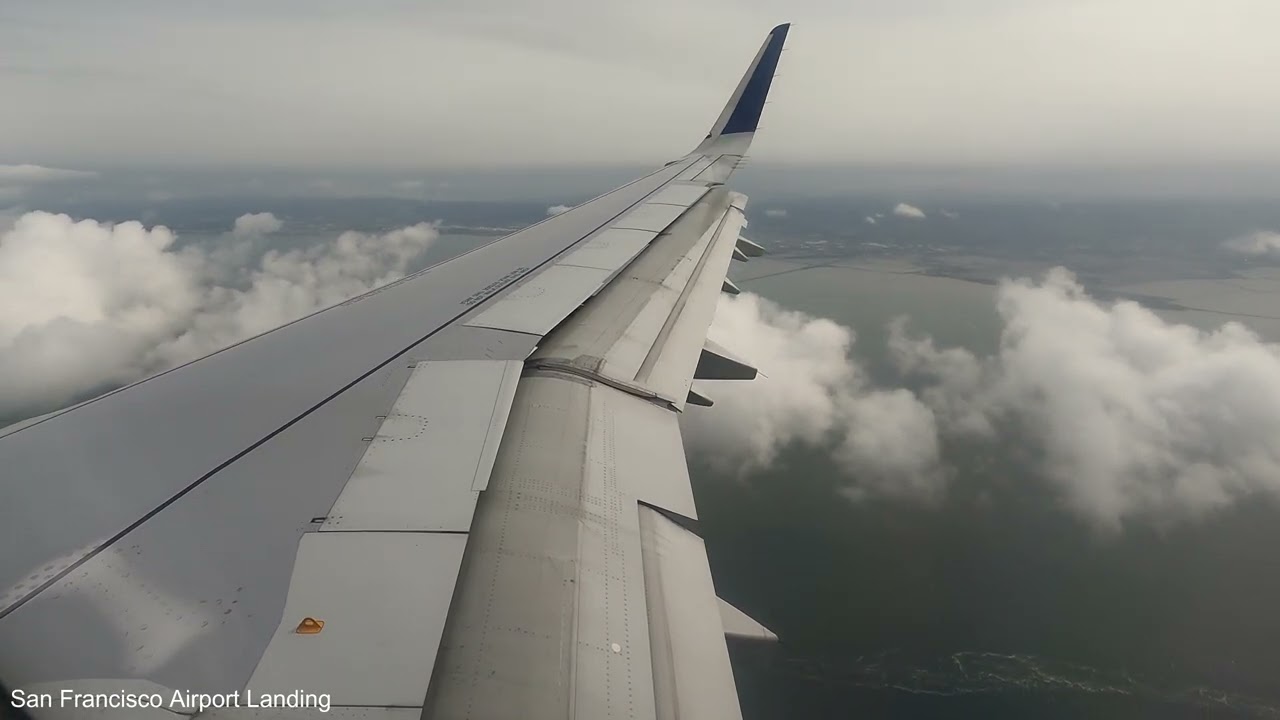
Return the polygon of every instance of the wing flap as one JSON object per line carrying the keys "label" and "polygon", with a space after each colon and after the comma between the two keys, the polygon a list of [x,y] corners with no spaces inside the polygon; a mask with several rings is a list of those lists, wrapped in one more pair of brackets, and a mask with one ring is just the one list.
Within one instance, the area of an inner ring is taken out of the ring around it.
{"label": "wing flap", "polygon": [[650,644],[653,654],[653,683],[659,702],[657,718],[721,718],[737,720],[742,716],[721,623],[719,605],[702,539],[651,508],[640,507],[641,548],[644,560],[644,590],[648,609]]}
{"label": "wing flap", "polygon": [[378,430],[319,530],[326,531],[380,530],[389,531],[468,531],[479,492],[486,486],[523,364],[518,361],[474,360],[419,363]]}
{"label": "wing flap", "polygon": [[622,217],[613,227],[621,229],[644,230],[659,232],[671,225],[686,209],[688,205],[674,205],[666,203],[646,202]]}
{"label": "wing flap", "polygon": [[651,196],[646,204],[664,204],[687,208],[702,198],[708,190],[707,186],[702,184],[686,184],[678,182],[673,182]]}
{"label": "wing flap", "polygon": [[[710,637],[726,653],[714,594],[700,540],[680,537],[677,564],[661,574],[667,588],[650,590],[648,575],[651,561],[643,546],[642,515],[662,511],[689,518],[697,517],[675,412],[612,387],[555,370],[534,368],[522,378],[513,406],[511,420],[489,487],[478,506],[476,517],[424,713],[425,717],[563,717],[565,706],[574,706],[581,717],[654,717],[654,705],[664,698],[652,681],[656,656],[672,645],[702,644]],[[682,620],[701,615],[702,629],[691,638],[655,636],[648,622],[655,605],[678,616],[674,631],[683,632]],[[726,657],[700,691],[705,702],[730,700],[733,690]],[[679,671],[689,672],[697,662],[681,651]],[[705,679],[691,676],[682,682],[702,686]],[[715,646],[697,651],[717,657]]]}
{"label": "wing flap", "polygon": [[595,235],[564,258],[559,264],[616,271],[623,267],[638,255],[659,234],[654,231],[618,229],[611,228]]}
{"label": "wing flap", "polygon": [[467,322],[468,326],[501,329],[541,336],[546,334],[608,281],[612,273],[607,270],[566,264],[552,266],[498,301]]}
{"label": "wing flap", "polygon": [[602,390],[591,394],[589,409],[594,434],[589,444],[592,449],[588,462],[597,467],[607,467],[617,486],[623,489],[636,500],[694,520],[698,517],[688,473],[677,416],[665,408],[612,391]]}
{"label": "wing flap", "polygon": [[[304,691],[329,694],[332,705],[376,707],[421,707],[441,638],[467,538],[463,535],[431,533],[355,533],[307,533],[300,543],[281,621],[247,686],[255,695]],[[299,632],[308,626],[318,631]]]}

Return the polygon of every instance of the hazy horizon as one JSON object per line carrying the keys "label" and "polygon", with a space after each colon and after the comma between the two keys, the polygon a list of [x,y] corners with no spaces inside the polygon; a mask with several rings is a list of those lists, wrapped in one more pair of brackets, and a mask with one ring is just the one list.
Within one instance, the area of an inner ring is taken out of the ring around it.
{"label": "hazy horizon", "polygon": [[1266,91],[1280,64],[1272,29],[1280,24],[1280,6],[1267,0],[1226,0],[1215,4],[1132,0],[908,0],[901,2],[802,0],[784,5],[756,0],[715,0],[694,6],[670,0],[638,6],[562,0],[542,4],[378,1],[358,5],[314,0],[188,4],[143,0],[69,2],[0,5],[0,93],[7,101],[0,123],[0,162],[76,168],[127,164],[417,167],[514,165],[672,159],[693,145],[712,123],[768,29],[782,21],[794,23],[753,151],[760,161],[957,164],[1170,163],[1185,165],[1280,162],[1280,97]]}
{"label": "hazy horizon", "polygon": [[[382,198],[423,202],[530,201],[574,204],[607,191],[661,164],[656,160],[648,165],[556,165],[490,168],[400,170],[237,168],[155,168],[97,167],[57,168],[35,165],[0,165],[0,213],[40,209],[79,213],[102,208],[140,213],[169,204],[209,199],[298,198]],[[735,177],[735,187],[758,200],[774,202],[811,198],[878,195],[916,202],[968,202],[1006,199],[1060,202],[1148,199],[1280,199],[1280,166],[1067,166],[983,165],[950,166],[751,163]]]}

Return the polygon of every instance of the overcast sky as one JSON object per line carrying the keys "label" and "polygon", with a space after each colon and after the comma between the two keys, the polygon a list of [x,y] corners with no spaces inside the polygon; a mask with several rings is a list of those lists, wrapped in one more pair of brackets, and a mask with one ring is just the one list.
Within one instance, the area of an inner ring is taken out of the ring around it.
{"label": "overcast sky", "polygon": [[1280,3],[1273,0],[729,0],[610,3],[587,0],[398,1],[336,2],[301,0],[188,3],[153,0],[0,2],[0,162],[90,169],[117,166],[229,166],[407,168],[649,162],[683,155],[705,133],[768,28],[780,21],[796,22],[754,152],[759,161],[842,161],[876,163],[1182,163],[1280,163],[1280,42]]}

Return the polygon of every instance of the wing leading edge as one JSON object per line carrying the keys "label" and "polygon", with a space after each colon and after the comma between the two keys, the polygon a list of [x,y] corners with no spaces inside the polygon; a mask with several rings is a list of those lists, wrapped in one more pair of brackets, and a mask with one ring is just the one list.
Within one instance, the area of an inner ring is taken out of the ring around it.
{"label": "wing leading edge", "polygon": [[[6,688],[102,688],[102,683],[203,693],[300,689],[326,694],[332,706],[417,717],[602,715],[739,717],[715,593],[701,540],[689,530],[697,518],[675,415],[693,398],[708,327],[732,257],[759,247],[739,241],[746,198],[722,187],[751,143],[789,27],[771,31],[706,139],[686,157],[572,210],[379,290],[187,365],[0,435],[0,525],[25,542],[0,554],[0,680]],[[202,717],[274,717],[239,707]],[[465,408],[457,419],[440,410],[445,405]]]}

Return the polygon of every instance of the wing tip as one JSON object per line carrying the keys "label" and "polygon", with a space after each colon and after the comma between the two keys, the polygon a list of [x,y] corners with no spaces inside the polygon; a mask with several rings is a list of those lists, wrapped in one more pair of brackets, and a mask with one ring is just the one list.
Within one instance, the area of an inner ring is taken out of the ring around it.
{"label": "wing tip", "polygon": [[722,115],[722,120],[712,132],[710,136],[752,133],[757,129],[759,121],[791,23],[783,23],[774,27],[766,37],[756,59],[748,69],[737,91]]}

